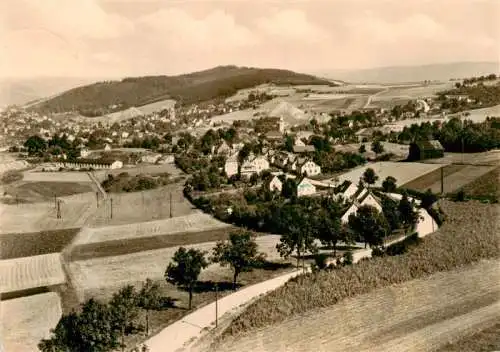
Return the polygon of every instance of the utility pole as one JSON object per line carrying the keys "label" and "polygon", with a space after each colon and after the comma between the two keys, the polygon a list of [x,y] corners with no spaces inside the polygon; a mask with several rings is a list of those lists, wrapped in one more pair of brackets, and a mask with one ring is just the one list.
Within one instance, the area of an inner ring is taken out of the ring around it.
{"label": "utility pole", "polygon": [[99,206],[99,192],[96,192],[96,203],[98,209]]}
{"label": "utility pole", "polygon": [[444,167],[443,165],[440,169],[441,181],[441,194],[445,193],[444,192]]}
{"label": "utility pole", "polygon": [[61,219],[62,218],[61,213],[61,201],[57,201],[57,213],[56,215],[57,219]]}
{"label": "utility pole", "polygon": [[57,197],[55,193],[54,194],[54,203],[56,209],[57,207]]}
{"label": "utility pole", "polygon": [[216,297],[215,304],[215,314],[216,318],[215,323],[216,329],[218,326],[218,285],[219,284],[215,283],[215,299]]}
{"label": "utility pole", "polygon": [[113,198],[110,198],[110,219],[114,218],[113,217]]}
{"label": "utility pole", "polygon": [[172,205],[172,195],[171,191],[169,195],[170,201],[169,206],[170,214],[170,218],[174,217],[173,216]]}

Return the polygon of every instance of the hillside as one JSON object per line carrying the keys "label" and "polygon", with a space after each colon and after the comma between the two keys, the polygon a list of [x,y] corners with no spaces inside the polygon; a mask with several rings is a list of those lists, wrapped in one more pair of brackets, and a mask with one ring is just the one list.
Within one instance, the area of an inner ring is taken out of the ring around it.
{"label": "hillside", "polygon": [[132,106],[139,106],[165,99],[174,99],[184,104],[201,102],[219,98],[225,98],[234,94],[237,90],[252,87],[266,83],[273,83],[277,85],[332,84],[332,82],[309,75],[296,73],[291,71],[275,69],[264,69],[229,66],[220,66],[215,68],[198,72],[176,76],[153,76],[130,78],[126,78],[120,81],[106,81],[72,89],[58,96],[30,108],[44,113],[51,112],[77,111],[84,116],[98,116],[112,112],[126,109]]}
{"label": "hillside", "polygon": [[318,72],[319,76],[351,82],[366,83],[364,82],[377,83],[394,83],[415,82],[427,80],[435,80],[446,81],[450,79],[464,78],[489,74],[494,73],[498,74],[500,71],[500,64],[497,62],[459,62],[457,63],[434,64],[415,66],[397,66],[352,70],[333,70]]}

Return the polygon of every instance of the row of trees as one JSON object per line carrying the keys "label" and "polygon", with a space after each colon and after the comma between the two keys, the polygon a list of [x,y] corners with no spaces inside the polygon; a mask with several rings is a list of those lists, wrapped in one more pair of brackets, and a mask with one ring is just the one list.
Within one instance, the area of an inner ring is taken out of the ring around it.
{"label": "row of trees", "polygon": [[[125,335],[144,331],[147,337],[149,333],[149,317],[151,311],[169,308],[173,305],[172,299],[163,296],[159,284],[147,279],[140,290],[136,290],[133,286],[127,285],[114,294],[107,304],[91,299],[84,303],[79,312],[74,311],[62,317],[53,331],[50,339],[43,339],[38,346],[42,352],[105,352],[121,347],[122,351],[126,348]],[[231,267],[233,271],[233,289],[236,289],[238,276],[243,272],[251,270],[259,261],[263,260],[263,255],[258,253],[255,238],[250,232],[242,230],[229,234],[229,241],[219,241],[213,249],[210,257],[206,258],[206,253],[196,249],[187,249],[181,246],[175,253],[165,272],[165,280],[189,292],[188,310],[192,308],[193,290],[203,269],[211,262]],[[138,323],[140,310],[144,311],[145,326]]]}

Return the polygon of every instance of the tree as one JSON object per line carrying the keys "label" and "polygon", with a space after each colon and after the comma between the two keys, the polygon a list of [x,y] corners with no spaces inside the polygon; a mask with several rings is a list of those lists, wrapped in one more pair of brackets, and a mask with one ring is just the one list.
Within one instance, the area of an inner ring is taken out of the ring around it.
{"label": "tree", "polygon": [[41,155],[47,149],[47,145],[46,141],[39,136],[35,135],[30,137],[25,141],[24,146],[25,147],[27,148],[29,155]]}
{"label": "tree", "polygon": [[393,176],[388,176],[382,183],[382,187],[385,193],[386,192],[393,192],[395,191],[397,186],[396,183],[397,182],[396,178],[392,177]]}
{"label": "tree", "polygon": [[281,235],[280,242],[276,247],[281,256],[286,258],[295,251],[297,255],[297,268],[301,257],[303,269],[305,270],[305,263],[303,255],[307,250],[315,254],[316,248],[314,243],[315,231],[317,227],[313,224],[313,220],[301,205],[297,204],[292,204],[287,206],[282,207],[279,222],[279,226]]}
{"label": "tree", "polygon": [[333,256],[336,256],[337,243],[341,240],[348,240],[343,235],[340,218],[341,218],[341,210],[338,204],[330,198],[323,199],[322,207],[316,212],[316,223],[318,227],[318,238],[322,244],[333,248]]}
{"label": "tree", "polygon": [[380,154],[384,152],[384,148],[380,141],[378,140],[374,140],[371,146],[371,150],[377,154]]}
{"label": "tree", "polygon": [[418,216],[418,211],[415,210],[414,201],[410,201],[406,193],[404,193],[398,205],[398,210],[400,214],[402,224],[406,230],[414,226],[418,220],[419,214]]}
{"label": "tree", "polygon": [[257,245],[255,241],[255,237],[249,231],[242,230],[242,231],[229,233],[229,241],[222,241],[218,242],[213,250],[213,255],[211,259],[214,263],[219,263],[223,266],[230,265],[233,270],[233,290],[236,289],[237,278],[240,273],[251,270],[252,266],[259,257],[257,250]]}
{"label": "tree", "polygon": [[430,189],[427,189],[425,193],[423,195],[421,201],[421,207],[425,209],[429,209],[437,200],[438,198],[435,194],[434,195]]}
{"label": "tree", "polygon": [[375,184],[378,179],[378,177],[375,172],[372,168],[367,168],[364,172],[362,176],[362,180],[366,183],[370,185],[371,185]]}
{"label": "tree", "polygon": [[194,286],[197,281],[202,269],[206,268],[209,265],[205,258],[204,252],[194,249],[187,249],[181,246],[175,253],[172,259],[174,262],[169,264],[165,273],[165,277],[167,281],[176,285],[181,286],[188,290],[189,294],[189,300],[188,309],[190,310],[192,306],[192,295]]}
{"label": "tree", "polygon": [[361,144],[358,151],[361,155],[362,154],[366,152],[366,146],[363,144]]}
{"label": "tree", "polygon": [[290,135],[286,135],[285,137],[285,141],[284,146],[286,151],[291,152],[293,152],[294,140],[294,138]]}
{"label": "tree", "polygon": [[358,210],[355,214],[349,215],[348,224],[350,229],[361,239],[365,242],[365,245],[368,244],[372,247],[383,245],[384,241],[389,229],[387,222],[383,215],[375,208],[368,205],[360,206]]}
{"label": "tree", "polygon": [[142,308],[146,311],[146,336],[150,335],[149,334],[149,314],[150,310],[155,310],[159,309],[162,305],[162,298],[160,290],[159,285],[148,278],[143,285],[138,295],[138,306]]}
{"label": "tree", "polygon": [[121,332],[121,343],[122,350],[123,352],[126,346],[124,341],[126,330],[134,325],[133,323],[138,314],[138,297],[134,287],[131,285],[127,285],[114,294],[109,304],[113,319],[114,327]]}
{"label": "tree", "polygon": [[62,317],[59,321],[55,329],[52,330],[52,335],[50,339],[42,339],[37,347],[43,352],[98,352],[109,351],[117,346],[117,331],[112,327],[111,313],[107,306],[98,302],[93,299],[91,299],[82,306],[81,313],[72,312]]}
{"label": "tree", "polygon": [[398,202],[397,202],[386,196],[382,196],[382,211],[391,229],[394,230],[400,228],[401,224],[400,216],[398,208]]}

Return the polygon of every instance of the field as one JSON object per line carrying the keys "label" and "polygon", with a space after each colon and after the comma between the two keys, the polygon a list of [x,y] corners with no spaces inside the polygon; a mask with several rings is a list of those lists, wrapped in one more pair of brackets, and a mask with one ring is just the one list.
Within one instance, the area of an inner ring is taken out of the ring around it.
{"label": "field", "polygon": [[441,200],[440,204],[448,219],[437,232],[424,238],[422,243],[404,255],[376,258],[358,263],[356,266],[341,268],[332,272],[321,272],[316,275],[301,276],[250,305],[246,311],[235,320],[226,332],[227,336],[274,324],[296,317],[322,307],[329,307],[346,298],[365,293],[377,288],[381,288],[428,276],[433,273],[455,269],[485,259],[498,258],[498,235],[500,231],[500,224],[497,220],[499,215],[500,207],[476,202],[455,203]]}
{"label": "field", "polygon": [[65,197],[57,198],[62,201],[61,206],[61,219],[57,219],[54,201],[48,202],[28,203],[10,204],[0,204],[0,217],[2,221],[0,229],[0,233],[11,233],[34,232],[49,230],[80,227],[84,225],[91,213],[95,210],[96,198],[95,194],[93,193],[84,193]]}
{"label": "field", "polygon": [[0,239],[1,257],[3,260],[8,259],[18,258],[46,254],[57,253],[61,252],[66,245],[68,245],[78,232],[80,229],[63,229],[61,230],[51,230],[29,233],[20,233],[0,234]]}
{"label": "field", "polygon": [[24,202],[30,202],[49,201],[54,199],[54,196],[59,197],[67,196],[81,193],[92,192],[93,190],[89,183],[77,182],[50,182],[47,181],[43,182],[24,182],[6,187],[4,191],[8,196],[14,199],[16,198]]}
{"label": "field", "polygon": [[65,275],[62,268],[60,253],[49,254],[5,260],[0,261],[0,292],[3,293],[26,290],[39,287],[47,287],[62,284],[66,281]]}
{"label": "field", "polygon": [[154,236],[163,235],[168,236],[181,233],[196,232],[219,229],[228,227],[228,225],[215,219],[209,215],[203,213],[198,210],[194,210],[190,215],[181,216],[160,220],[145,222],[140,222],[124,225],[109,226],[96,228],[85,228],[74,243],[81,244],[96,243],[119,240],[146,238]]}
{"label": "field", "polygon": [[42,338],[48,338],[50,334],[50,329],[54,328],[62,315],[62,311],[59,296],[55,293],[52,292],[48,293],[40,294],[3,301],[0,304],[0,315],[3,317],[2,322],[2,343],[4,351],[21,352],[30,352],[37,351],[37,345]]}
{"label": "field", "polygon": [[497,198],[495,199],[500,199],[500,168],[498,167],[491,171],[481,176],[475,180],[470,183],[466,185],[462,188],[467,195],[474,196],[492,196]]}
{"label": "field", "polygon": [[[384,153],[392,153],[398,158],[402,159],[406,159],[408,155],[409,151],[409,145],[405,145],[387,142],[381,142],[384,148]],[[333,146],[336,151],[346,152],[357,153],[361,145],[364,144],[367,151],[364,155],[369,156],[374,158],[377,155],[371,151],[371,143],[354,143],[352,144],[335,145]]]}
{"label": "field", "polygon": [[153,175],[161,173],[169,173],[173,177],[175,177],[183,175],[183,171],[179,169],[173,164],[164,164],[156,165],[144,164],[140,164],[135,167],[125,167],[120,169],[108,170],[100,170],[94,171],[94,174],[99,181],[101,182],[106,179],[108,174],[111,174],[115,176],[121,173],[126,172],[133,176],[141,174],[149,174]]}
{"label": "field", "polygon": [[[136,284],[143,281],[147,278],[158,280],[163,280],[165,269],[178,247],[167,248],[140,252],[131,254],[78,261],[74,261],[69,264],[71,274],[79,292],[84,292],[87,297],[97,294],[106,296],[115,289],[127,284]],[[279,240],[279,236],[266,236],[258,237],[256,241],[259,245],[259,250],[267,254],[269,260],[280,259],[275,247]],[[198,244],[184,246],[187,248],[195,248],[206,251],[210,251],[214,246],[216,242],[207,242]],[[209,277],[220,270],[218,266],[213,265],[203,272],[201,279],[204,280],[204,277]]]}
{"label": "field", "polygon": [[[430,351],[449,341],[480,327],[489,326],[500,318],[498,297],[500,293],[499,275],[496,269],[500,262],[491,260],[450,272],[436,274],[424,279],[415,280],[404,284],[383,288],[355,298],[351,298],[329,308],[320,308],[262,330],[228,339],[213,349],[220,352],[253,351],[280,351],[285,345],[287,351]],[[476,349],[470,348],[461,351],[472,351]]]}
{"label": "field", "polygon": [[447,344],[439,349],[438,352],[452,352],[473,351],[488,352],[500,350],[500,320],[493,326],[485,329],[474,333],[453,343]]}
{"label": "field", "polygon": [[[172,198],[172,217],[184,216],[192,213],[196,210],[183,195],[183,188],[181,184],[172,184],[156,189],[139,192],[123,193],[112,193],[108,194],[108,198],[104,203],[100,202],[98,209],[89,221],[89,226],[104,226],[119,225],[163,219],[170,217],[170,195]],[[111,198],[112,200],[112,209],[111,206]],[[111,208],[113,213],[111,215]]]}
{"label": "field", "polygon": [[348,180],[357,184],[364,171],[368,168],[372,168],[379,177],[374,186],[380,186],[386,177],[391,176],[395,177],[397,180],[397,185],[403,185],[421,176],[440,168],[442,165],[432,164],[416,163],[394,162],[376,162],[359,167],[338,176],[338,180],[341,184],[344,180]]}
{"label": "field", "polygon": [[22,160],[17,160],[17,155],[14,153],[0,152],[0,175],[8,171],[15,170],[19,170],[24,169],[29,167],[29,165],[26,161]]}
{"label": "field", "polygon": [[[444,178],[443,182],[444,188],[444,193],[453,192],[468,184],[477,178],[492,171],[495,167],[485,166],[478,166],[454,164],[443,166],[443,174]],[[421,191],[425,191],[430,188],[433,193],[441,193],[441,171],[439,169],[420,177],[402,186],[405,188],[413,189]]]}
{"label": "field", "polygon": [[490,150],[492,151],[477,153],[445,153],[444,157],[435,159],[431,159],[425,160],[425,163],[452,164],[452,163],[474,165],[487,165],[496,166],[500,165],[500,150]]}

